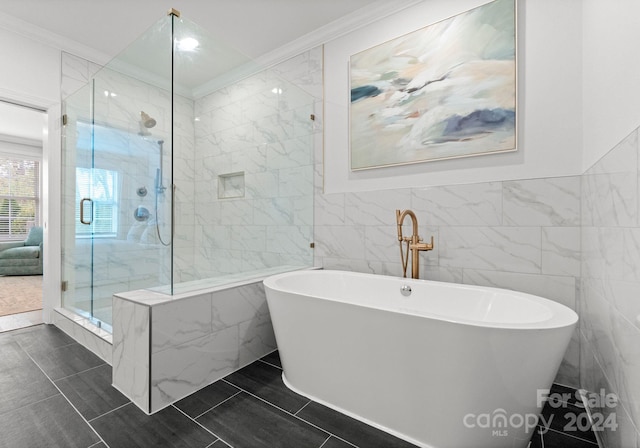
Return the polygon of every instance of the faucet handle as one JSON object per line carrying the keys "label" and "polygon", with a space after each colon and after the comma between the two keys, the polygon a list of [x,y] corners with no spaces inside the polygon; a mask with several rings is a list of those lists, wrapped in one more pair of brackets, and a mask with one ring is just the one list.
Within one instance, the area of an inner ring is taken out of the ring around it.
{"label": "faucet handle", "polygon": [[430,243],[422,243],[423,239],[422,238],[418,238],[418,243],[414,245],[411,245],[410,248],[416,249],[420,251],[426,251],[433,250],[434,246],[434,238],[435,237],[431,236]]}

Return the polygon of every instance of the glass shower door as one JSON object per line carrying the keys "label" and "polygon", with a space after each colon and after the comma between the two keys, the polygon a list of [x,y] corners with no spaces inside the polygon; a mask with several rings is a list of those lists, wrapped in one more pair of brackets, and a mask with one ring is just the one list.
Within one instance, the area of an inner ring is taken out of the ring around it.
{"label": "glass shower door", "polygon": [[63,132],[63,255],[62,259],[63,307],[92,320],[96,324],[109,330],[112,323],[112,296],[117,293],[171,284],[172,269],[172,196],[170,187],[173,183],[171,166],[172,156],[171,19],[167,17],[159,21],[140,38],[94,75],[90,82],[63,102],[67,119]]}
{"label": "glass shower door", "polygon": [[62,298],[64,307],[84,317],[93,319],[92,283],[92,243],[89,229],[92,213],[90,183],[88,179],[92,165],[91,131],[92,103],[93,87],[91,83],[86,85],[64,101],[66,124],[63,129],[63,143],[62,227],[63,231],[62,260]]}
{"label": "glass shower door", "polygon": [[103,168],[102,157],[97,144],[100,138],[100,127],[96,125],[96,80],[94,79],[65,101],[66,123],[64,130],[65,151],[63,153],[64,174],[63,179],[63,306],[88,319],[100,327],[106,324],[106,329],[110,330],[111,322],[111,296],[114,290],[106,292],[102,290],[104,273],[108,271],[108,259],[100,249],[100,244],[104,239],[115,235],[115,228],[119,188],[117,172]]}

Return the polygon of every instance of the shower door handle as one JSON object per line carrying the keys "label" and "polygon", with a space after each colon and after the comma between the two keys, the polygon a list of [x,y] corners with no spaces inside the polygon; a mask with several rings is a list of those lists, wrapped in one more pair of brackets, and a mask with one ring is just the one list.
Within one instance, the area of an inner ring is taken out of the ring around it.
{"label": "shower door handle", "polygon": [[[80,221],[82,224],[89,225],[92,223],[91,218],[93,210],[93,201],[89,198],[83,198],[80,202]],[[90,220],[86,221],[85,222],[84,215],[84,202],[87,201],[91,203],[91,213]]]}

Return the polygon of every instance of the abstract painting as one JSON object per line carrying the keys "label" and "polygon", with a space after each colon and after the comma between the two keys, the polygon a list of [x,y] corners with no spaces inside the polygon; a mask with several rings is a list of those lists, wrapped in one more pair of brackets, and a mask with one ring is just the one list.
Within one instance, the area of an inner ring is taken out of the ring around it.
{"label": "abstract painting", "polygon": [[350,149],[351,169],[356,170],[516,150],[516,13],[514,0],[494,1],[355,54],[350,59],[351,102],[350,107]]}

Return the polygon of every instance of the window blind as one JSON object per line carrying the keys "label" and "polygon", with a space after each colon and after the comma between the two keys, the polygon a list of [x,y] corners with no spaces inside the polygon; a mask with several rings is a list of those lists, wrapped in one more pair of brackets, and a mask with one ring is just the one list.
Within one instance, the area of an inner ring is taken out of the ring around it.
{"label": "window blind", "polygon": [[[113,236],[117,234],[118,216],[118,172],[104,169],[76,167],[76,211],[75,215],[76,229],[76,235]],[[80,223],[80,201],[85,198],[92,199],[92,205],[85,203],[84,217],[85,221],[91,221],[90,226]]]}
{"label": "window blind", "polygon": [[39,224],[39,162],[34,160],[26,160],[14,157],[0,156],[0,239],[24,239],[30,228]]}

